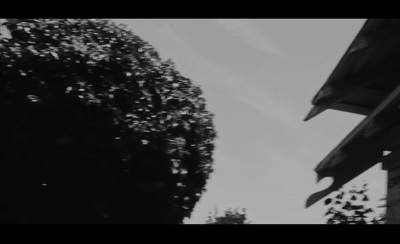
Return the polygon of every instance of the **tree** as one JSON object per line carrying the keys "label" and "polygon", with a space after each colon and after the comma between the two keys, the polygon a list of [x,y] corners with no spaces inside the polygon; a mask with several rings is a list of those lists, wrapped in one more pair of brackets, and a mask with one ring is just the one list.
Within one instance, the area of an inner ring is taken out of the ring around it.
{"label": "tree", "polygon": [[368,191],[367,184],[364,184],[362,188],[358,190],[354,188],[346,192],[342,189],[337,190],[335,198],[325,198],[325,205],[330,206],[325,215],[328,216],[327,224],[385,224],[385,214],[383,213],[376,215],[375,211],[371,208],[370,208],[365,205],[369,200],[369,196],[365,193]]}
{"label": "tree", "polygon": [[224,215],[220,216],[218,216],[218,210],[216,207],[213,215],[210,214],[207,219],[206,224],[249,224],[251,223],[247,221],[246,213],[246,211],[243,207],[242,212],[242,213],[238,211],[238,208],[234,209],[228,208],[224,213]]}
{"label": "tree", "polygon": [[213,123],[213,114],[206,109],[206,103],[201,89],[179,73],[171,60],[163,61],[153,47],[123,26],[107,20],[83,19],[19,19],[2,24],[9,30],[10,38],[0,38],[0,223],[182,223],[184,218],[189,216],[203,192],[212,169],[212,155],[216,134]]}

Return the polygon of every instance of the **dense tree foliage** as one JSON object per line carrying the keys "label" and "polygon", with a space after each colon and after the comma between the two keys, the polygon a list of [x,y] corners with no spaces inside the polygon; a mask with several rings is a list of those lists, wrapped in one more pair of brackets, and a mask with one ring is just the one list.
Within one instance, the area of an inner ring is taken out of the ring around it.
{"label": "dense tree foliage", "polygon": [[246,210],[244,209],[243,208],[241,213],[238,209],[234,209],[228,208],[224,213],[224,215],[219,216],[217,207],[216,209],[215,207],[215,211],[213,215],[210,214],[207,219],[206,224],[250,224],[250,223],[247,219],[246,214]]}
{"label": "dense tree foliage", "polygon": [[377,214],[376,215],[376,211],[372,208],[366,206],[366,204],[369,200],[369,196],[365,193],[368,191],[367,184],[364,184],[362,188],[358,190],[354,187],[346,193],[343,189],[339,189],[335,194],[336,194],[334,198],[326,198],[324,203],[330,207],[325,214],[328,218],[327,220],[327,224],[385,224],[385,213]]}
{"label": "dense tree foliage", "polygon": [[200,88],[179,73],[172,62],[161,60],[155,49],[122,25],[118,25],[109,20],[75,19],[19,19],[2,24],[9,30],[10,38],[2,37],[0,42],[0,223],[182,223],[183,219],[189,216],[203,192],[209,175],[212,171],[212,154],[216,135],[212,120],[213,114],[206,110],[206,103]]}

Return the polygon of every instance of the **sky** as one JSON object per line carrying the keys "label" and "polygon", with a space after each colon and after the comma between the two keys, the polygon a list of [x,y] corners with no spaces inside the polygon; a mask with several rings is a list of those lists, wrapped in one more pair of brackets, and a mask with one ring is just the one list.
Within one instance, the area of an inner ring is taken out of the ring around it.
{"label": "sky", "polygon": [[[201,197],[190,217],[183,222],[187,224],[204,224],[209,214],[214,212],[216,206],[221,213],[228,208],[245,208],[247,218],[254,224],[323,224],[327,221],[324,215],[327,208],[321,201],[306,209],[305,204],[306,200],[312,193],[327,188],[333,180],[327,178],[317,184],[314,169],[321,160],[362,120],[364,116],[332,110],[328,110],[307,122],[303,120],[312,107],[311,100],[327,79],[366,20],[362,19],[114,19],[118,23],[124,23],[137,35],[152,45],[158,52],[163,60],[171,59],[180,73],[202,88],[207,104],[207,109],[215,115],[214,122],[218,137],[215,142],[214,161],[214,170],[206,186],[207,191]],[[379,164],[345,185],[345,190],[367,183],[372,206],[380,205],[379,199],[386,195],[386,173]]]}

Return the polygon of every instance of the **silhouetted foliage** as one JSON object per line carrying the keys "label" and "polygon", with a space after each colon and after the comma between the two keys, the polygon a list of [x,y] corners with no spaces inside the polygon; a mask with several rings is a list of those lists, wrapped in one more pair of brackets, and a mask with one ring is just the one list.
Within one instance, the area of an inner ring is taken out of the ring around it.
{"label": "silhouetted foliage", "polygon": [[237,210],[239,209],[234,209],[228,208],[224,213],[224,215],[220,216],[218,216],[218,210],[216,207],[213,215],[210,214],[207,219],[206,224],[249,224],[251,223],[247,221],[246,213],[246,211],[243,207],[242,212],[242,213]]}
{"label": "silhouetted foliage", "polygon": [[370,208],[365,205],[369,200],[369,196],[365,193],[368,191],[367,184],[364,184],[361,190],[357,190],[354,188],[346,192],[341,189],[335,192],[335,198],[325,198],[325,205],[330,206],[325,215],[328,217],[327,224],[385,224],[385,214],[376,215],[374,209]]}
{"label": "silhouetted foliage", "polygon": [[153,47],[134,34],[123,25],[118,25],[109,20],[75,19],[20,19],[2,24],[9,30],[11,38],[0,38],[0,223],[182,223],[184,218],[189,216],[205,188],[206,182],[212,170],[212,155],[216,133],[212,122],[213,114],[206,110],[206,104],[201,89],[179,73],[171,61],[162,61]]}

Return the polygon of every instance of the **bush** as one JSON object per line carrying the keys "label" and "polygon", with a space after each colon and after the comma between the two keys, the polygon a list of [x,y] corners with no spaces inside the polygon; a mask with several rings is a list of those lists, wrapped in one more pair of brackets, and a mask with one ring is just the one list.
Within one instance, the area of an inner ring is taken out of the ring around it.
{"label": "bush", "polygon": [[213,114],[206,110],[206,103],[200,88],[179,73],[171,61],[162,61],[153,47],[123,26],[107,20],[69,19],[20,19],[4,23],[10,32],[11,38],[0,38],[0,153],[0,222],[5,223],[182,223],[184,217],[188,217],[205,189],[205,185],[212,170],[212,155],[216,133],[212,122]]}

